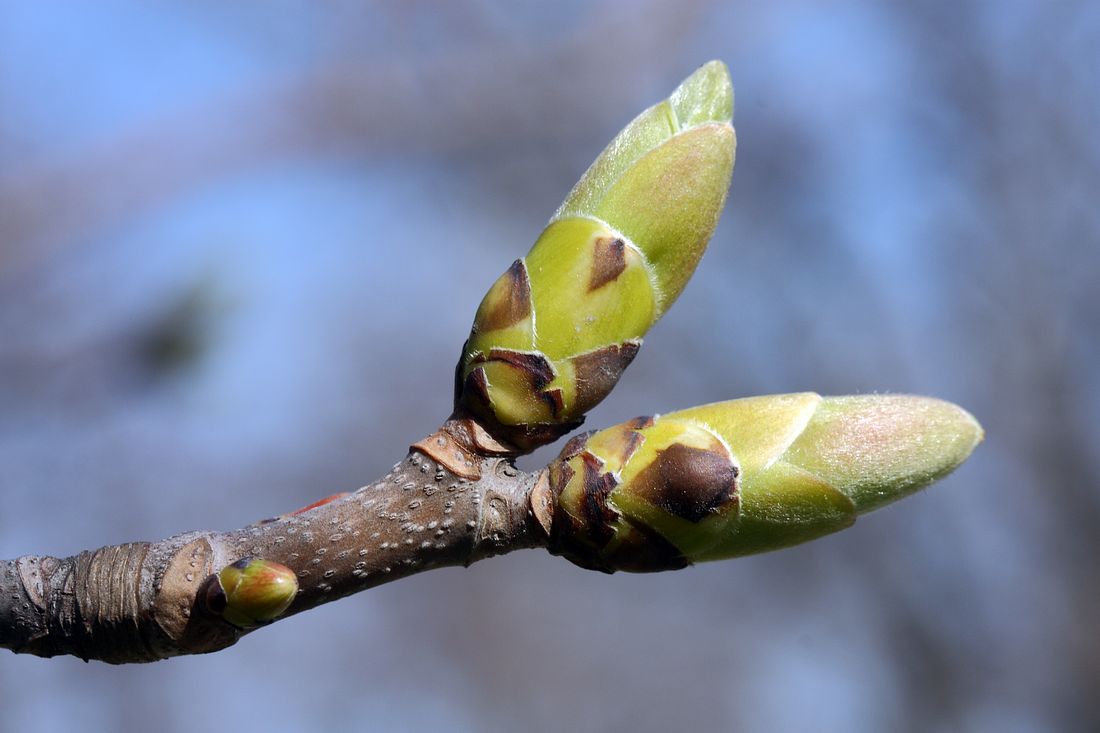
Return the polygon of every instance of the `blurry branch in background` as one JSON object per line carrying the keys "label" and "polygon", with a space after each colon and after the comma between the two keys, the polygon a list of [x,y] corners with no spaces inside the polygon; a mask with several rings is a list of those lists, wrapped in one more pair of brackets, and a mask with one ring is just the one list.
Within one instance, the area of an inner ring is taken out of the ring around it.
{"label": "blurry branch in background", "polygon": [[[1027,568],[1021,569],[1029,588],[1058,619],[1059,633],[1035,632],[1044,652],[1059,663],[1043,674],[1062,680],[1100,679],[1100,643],[1090,630],[1100,612],[1100,567],[1095,563],[1100,497],[1097,488],[1100,454],[1096,449],[1096,411],[1084,395],[1096,393],[1095,369],[1072,350],[1076,339],[1092,340],[1100,330],[1100,301],[1095,297],[1100,229],[1095,201],[1100,187],[1100,150],[1094,142],[1098,124],[1096,42],[1100,16],[1082,12],[1082,3],[1035,4],[1013,18],[1021,26],[1005,30],[1000,14],[988,15],[980,4],[909,3],[892,6],[896,24],[907,28],[935,98],[945,100],[938,116],[916,116],[915,124],[932,145],[930,153],[943,176],[967,194],[951,196],[936,214],[936,229],[951,246],[940,269],[961,286],[946,288],[955,298],[941,305],[960,325],[958,335],[990,396],[981,409],[1014,456],[1009,472],[1023,494],[1003,510],[1020,518],[1012,540],[1030,545],[1036,567],[1058,569],[1039,579]],[[866,568],[886,610],[881,614],[898,657],[913,662],[898,666],[910,709],[926,711],[930,694],[944,704],[922,727],[945,725],[965,708],[967,679],[959,658],[984,652],[995,639],[982,634],[965,646],[943,637],[942,624],[913,603],[913,582],[882,561]],[[1100,700],[1091,688],[1061,683],[1057,713],[1063,727],[1100,719]],[[942,587],[921,591],[948,597],[963,592],[956,584],[971,582],[969,567],[962,579],[944,578]]]}
{"label": "blurry branch in background", "polygon": [[[466,49],[362,65],[324,67],[289,84],[275,84],[256,93],[253,88],[104,144],[75,162],[22,169],[17,176],[0,176],[0,217],[6,234],[0,241],[0,277],[34,265],[56,247],[87,240],[89,234],[210,181],[286,157],[399,149],[409,154],[443,155],[492,146],[527,145],[534,141],[583,139],[585,111],[597,97],[606,109],[622,108],[639,62],[675,41],[691,28],[692,5],[673,8],[649,5],[642,23],[603,8],[595,17],[542,53],[496,47],[474,51]],[[508,76],[500,76],[500,55],[509,50]],[[424,116],[425,98],[431,99],[436,115]],[[607,37],[630,37],[630,43],[606,43]],[[599,80],[582,70],[601,68]]]}
{"label": "blurry branch in background", "polygon": [[713,61],[692,74],[667,99],[640,113],[604,150],[565,199],[531,250],[493,283],[479,307],[456,369],[453,413],[436,432],[417,442],[389,474],[369,485],[232,532],[193,532],[163,540],[110,546],[71,557],[27,556],[0,564],[0,647],[43,656],[68,654],[120,664],[224,649],[245,633],[283,617],[422,570],[463,564],[522,548],[544,547],[584,567],[604,571],[652,572],[787,547],[849,527],[857,516],[902,498],[947,474],[966,459],[983,435],[972,416],[950,403],[914,396],[823,397],[810,393],[749,398],[645,417],[569,439],[557,459],[536,474],[519,471],[514,460],[576,429],[590,410],[609,394],[642,345],[643,337],[683,290],[704,252],[724,204],[734,163],[733,92],[725,65]]}

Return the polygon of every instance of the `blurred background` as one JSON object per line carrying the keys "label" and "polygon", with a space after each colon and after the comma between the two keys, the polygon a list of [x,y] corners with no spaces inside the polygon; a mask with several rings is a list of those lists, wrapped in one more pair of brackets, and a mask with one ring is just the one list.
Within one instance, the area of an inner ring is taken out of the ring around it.
{"label": "blurred background", "polygon": [[[832,537],[784,552],[654,576],[600,576],[536,551],[420,575],[284,621],[219,654],[127,668],[0,654],[0,709],[5,730],[254,730],[1008,731],[1097,730],[1100,725],[1100,142],[1100,10],[1088,2],[438,2],[226,3],[203,0],[184,4],[3,2],[0,24],[0,555],[57,554],[195,529],[231,529],[375,479],[449,412],[453,365],[483,291],[529,245],[581,172],[621,126],[709,58],[725,59],[734,78],[739,149],[729,206],[697,276],[589,426],[750,394],[812,390],[833,394],[893,391],[933,394],[963,404],[985,424],[987,442],[949,479]],[[533,469],[556,451],[547,449],[523,465]]]}

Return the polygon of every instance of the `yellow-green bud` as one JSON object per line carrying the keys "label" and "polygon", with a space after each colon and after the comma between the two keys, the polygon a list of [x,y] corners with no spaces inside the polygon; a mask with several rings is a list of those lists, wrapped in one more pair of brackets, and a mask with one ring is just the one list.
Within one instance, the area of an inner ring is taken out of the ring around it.
{"label": "yellow-green bud", "polygon": [[273,620],[285,612],[295,598],[298,588],[297,578],[291,569],[279,563],[260,559],[243,558],[221,570],[212,580],[207,592],[207,607],[233,625],[243,628],[250,628]]}
{"label": "yellow-green bud", "polygon": [[964,461],[983,436],[975,419],[956,405],[929,398],[899,395],[823,398],[813,393],[748,398],[698,407],[655,418],[641,418],[571,440],[547,470],[546,489],[552,515],[549,524],[551,549],[583,566],[601,570],[654,571],[681,567],[692,563],[772,550],[810,540],[849,526],[858,515],[905,496],[941,478]]}
{"label": "yellow-green bud", "polygon": [[712,61],[683,82],[670,98],[642,113],[615,138],[580,180],[524,259],[517,260],[487,293],[478,310],[456,374],[456,408],[476,415],[499,439],[524,451],[551,441],[580,424],[585,413],[605,397],[637,353],[642,338],[683,289],[703,253],[724,204],[733,164],[732,90],[724,64]]}

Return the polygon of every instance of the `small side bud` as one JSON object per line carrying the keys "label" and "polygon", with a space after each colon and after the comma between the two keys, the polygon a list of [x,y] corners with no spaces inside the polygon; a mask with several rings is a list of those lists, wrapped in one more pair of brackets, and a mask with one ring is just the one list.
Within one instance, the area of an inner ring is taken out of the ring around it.
{"label": "small side bud", "polygon": [[207,588],[206,603],[210,610],[221,615],[228,622],[241,628],[251,628],[271,621],[283,614],[295,598],[298,588],[297,578],[291,569],[279,563],[260,559],[243,558],[220,570]]}

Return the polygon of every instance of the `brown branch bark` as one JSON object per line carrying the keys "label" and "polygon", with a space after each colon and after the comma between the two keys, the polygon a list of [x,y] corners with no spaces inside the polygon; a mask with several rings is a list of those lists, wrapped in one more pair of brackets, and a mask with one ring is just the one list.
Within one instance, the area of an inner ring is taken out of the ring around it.
{"label": "brown branch bark", "polygon": [[285,515],[230,532],[192,532],[156,542],[138,542],[106,547],[62,559],[46,556],[28,556],[0,563],[0,647],[46,657],[65,654],[112,663],[148,662],[179,655],[213,652],[231,645],[248,630],[235,627],[206,606],[206,590],[219,570],[246,556],[274,561],[293,569],[299,580],[298,594],[282,618],[404,576],[437,567],[460,565],[520,548],[544,545],[547,539],[531,509],[530,497],[537,475],[520,472],[506,452],[469,421],[451,419],[439,431],[417,444],[386,476],[343,497],[303,512]]}

